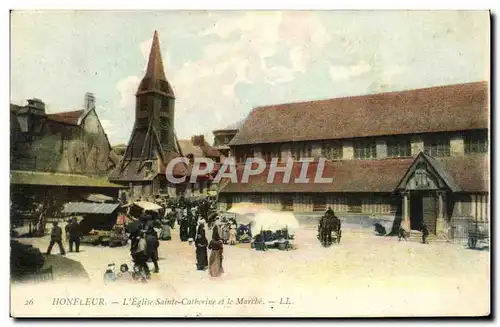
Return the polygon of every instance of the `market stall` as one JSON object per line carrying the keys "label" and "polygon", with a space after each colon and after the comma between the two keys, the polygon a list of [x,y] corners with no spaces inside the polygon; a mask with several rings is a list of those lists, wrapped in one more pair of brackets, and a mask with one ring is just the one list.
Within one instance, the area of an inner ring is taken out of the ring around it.
{"label": "market stall", "polygon": [[115,228],[117,224],[117,215],[120,207],[120,203],[106,203],[84,202],[70,202],[65,204],[62,212],[66,215],[71,216],[77,215],[83,218],[79,221],[81,234],[83,235],[81,242],[94,245],[108,245],[110,242],[117,243],[124,245],[126,242],[121,235],[116,235]]}
{"label": "market stall", "polygon": [[255,215],[251,223],[251,232],[254,237],[252,244],[252,247],[258,250],[265,250],[269,247],[276,247],[283,250],[292,248],[292,241],[294,238],[295,232],[299,229],[299,224],[292,212],[275,212],[271,211],[269,212],[262,212]]}

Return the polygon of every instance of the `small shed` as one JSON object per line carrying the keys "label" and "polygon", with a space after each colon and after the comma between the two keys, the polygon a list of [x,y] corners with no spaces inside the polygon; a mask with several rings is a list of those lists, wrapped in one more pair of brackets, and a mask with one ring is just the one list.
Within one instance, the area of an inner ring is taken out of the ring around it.
{"label": "small shed", "polygon": [[63,213],[70,215],[79,215],[84,217],[80,223],[80,227],[83,234],[88,234],[92,229],[97,230],[112,230],[117,220],[117,212],[120,206],[120,203],[105,203],[83,202],[69,202],[64,206]]}

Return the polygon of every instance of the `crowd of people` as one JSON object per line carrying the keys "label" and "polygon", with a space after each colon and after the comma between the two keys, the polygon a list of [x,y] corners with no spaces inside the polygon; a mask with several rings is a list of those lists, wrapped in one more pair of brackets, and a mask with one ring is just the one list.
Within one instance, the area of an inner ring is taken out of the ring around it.
{"label": "crowd of people", "polygon": [[[132,221],[127,224],[126,229],[130,243],[130,252],[134,270],[130,272],[127,264],[122,264],[118,273],[114,272],[114,264],[109,265],[105,273],[105,282],[121,280],[131,280],[145,282],[152,277],[148,262],[152,262],[154,266],[153,273],[159,273],[158,258],[158,249],[160,245],[160,240],[171,240],[171,229],[179,228],[180,242],[187,242],[195,247],[196,259],[196,269],[200,271],[209,271],[210,276],[215,277],[221,276],[224,271],[222,265],[224,244],[235,244],[237,232],[236,227],[236,221],[226,221],[216,209],[216,202],[208,199],[187,199],[182,197],[178,200],[164,201],[154,201],[164,208],[156,211],[146,211],[137,219],[132,218]],[[209,242],[207,238],[208,228],[212,231],[212,238]],[[227,239],[222,238],[221,234],[228,234]],[[160,229],[159,236],[155,229]]]}

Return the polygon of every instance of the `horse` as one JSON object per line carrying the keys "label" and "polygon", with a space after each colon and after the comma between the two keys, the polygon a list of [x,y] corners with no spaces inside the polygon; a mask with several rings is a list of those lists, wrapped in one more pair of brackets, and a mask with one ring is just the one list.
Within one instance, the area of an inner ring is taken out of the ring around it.
{"label": "horse", "polygon": [[334,217],[330,217],[331,224],[332,230],[336,235],[335,241],[336,243],[340,243],[342,231],[341,230],[341,223],[340,219],[336,216],[332,216]]}
{"label": "horse", "polygon": [[322,216],[320,220],[319,225],[319,238],[322,245],[326,247],[326,246],[330,245],[332,241],[331,234],[332,231],[331,226],[332,228],[329,217],[325,216]]}
{"label": "horse", "polygon": [[340,242],[341,234],[341,222],[339,218],[335,216],[330,216],[324,215],[326,216],[321,217],[319,224],[319,237],[322,245],[326,247],[332,244],[332,232],[335,233],[335,242],[338,243]]}

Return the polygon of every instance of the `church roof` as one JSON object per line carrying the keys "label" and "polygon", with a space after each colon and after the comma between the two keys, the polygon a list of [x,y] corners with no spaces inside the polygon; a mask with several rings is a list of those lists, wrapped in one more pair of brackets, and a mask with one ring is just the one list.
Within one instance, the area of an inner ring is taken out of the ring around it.
{"label": "church roof", "polygon": [[170,97],[175,98],[174,93],[172,88],[166,78],[161,54],[159,39],[157,30],[154,34],[146,70],[146,72],[140,84],[138,89],[138,93],[154,91],[158,91],[163,93]]}
{"label": "church roof", "polygon": [[162,59],[158,35],[158,31],[155,31],[154,34],[151,48],[147,67],[145,76],[153,79],[157,79],[166,80]]}
{"label": "church roof", "polygon": [[489,118],[488,82],[475,82],[418,89],[330,99],[326,100],[274,105],[255,108],[249,115],[229,145],[234,145],[336,139],[389,135],[438,132],[456,131],[488,128]]}

